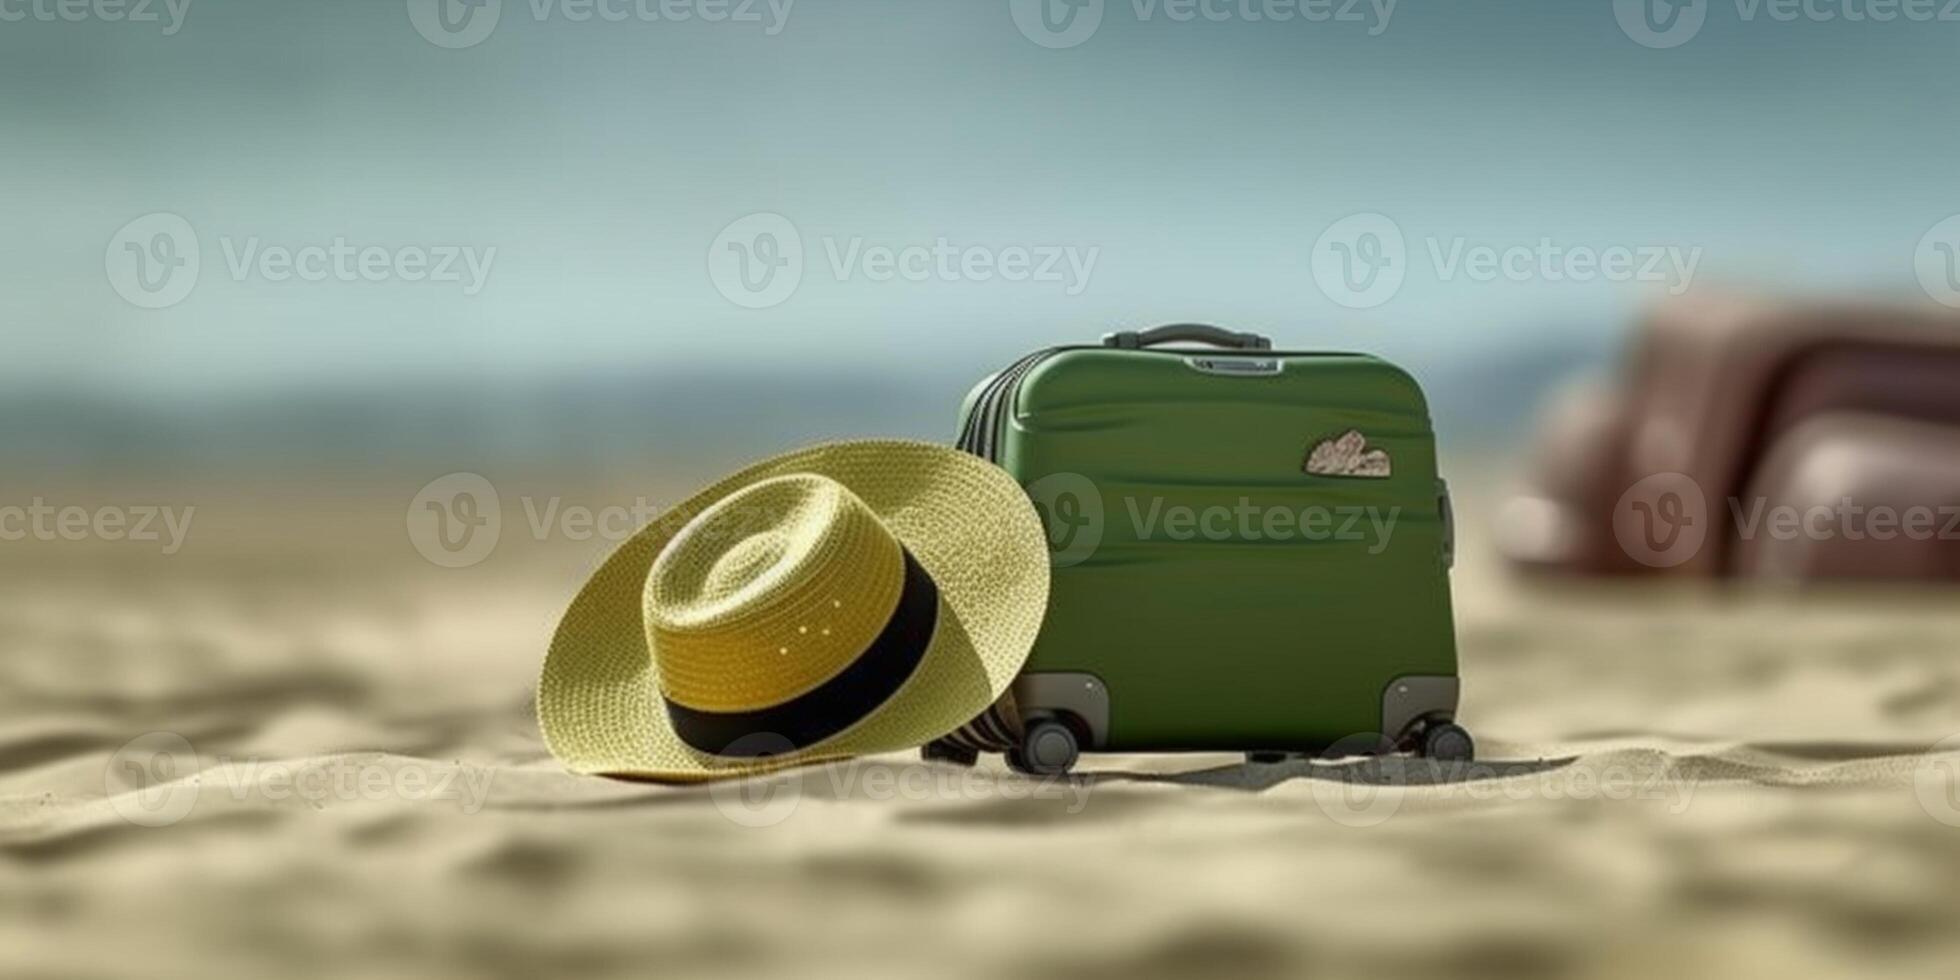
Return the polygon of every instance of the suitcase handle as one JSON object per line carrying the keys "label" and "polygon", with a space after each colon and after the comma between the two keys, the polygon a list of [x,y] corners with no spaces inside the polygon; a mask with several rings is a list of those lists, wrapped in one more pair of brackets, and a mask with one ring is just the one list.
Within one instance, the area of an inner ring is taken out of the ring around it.
{"label": "suitcase handle", "polygon": [[1200,342],[1220,347],[1248,350],[1266,350],[1272,347],[1271,339],[1260,335],[1233,331],[1211,325],[1191,323],[1180,323],[1161,326],[1141,331],[1122,331],[1105,334],[1101,340],[1105,347],[1124,349],[1139,349],[1174,342]]}

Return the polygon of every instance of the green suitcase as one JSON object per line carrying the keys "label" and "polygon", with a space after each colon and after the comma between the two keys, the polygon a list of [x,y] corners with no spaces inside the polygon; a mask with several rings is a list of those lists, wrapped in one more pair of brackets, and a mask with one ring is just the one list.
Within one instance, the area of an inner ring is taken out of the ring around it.
{"label": "green suitcase", "polygon": [[[980,751],[1004,751],[1012,767],[1039,775],[1066,772],[1081,751],[1243,751],[1256,761],[1300,753],[1354,753],[1412,749],[1440,759],[1469,759],[1474,743],[1454,721],[1459,689],[1449,583],[1454,535],[1447,489],[1437,473],[1434,436],[1421,388],[1406,372],[1372,355],[1273,351],[1265,338],[1198,324],[1108,335],[1102,345],[1057,347],[1030,354],[975,387],[962,408],[960,447],[999,464],[1026,486],[1049,531],[1053,576],[1048,614],[1024,671],[1001,702],[964,728],[925,747],[926,757],[970,764]],[[1203,342],[1218,349],[1161,349],[1177,342]]]}

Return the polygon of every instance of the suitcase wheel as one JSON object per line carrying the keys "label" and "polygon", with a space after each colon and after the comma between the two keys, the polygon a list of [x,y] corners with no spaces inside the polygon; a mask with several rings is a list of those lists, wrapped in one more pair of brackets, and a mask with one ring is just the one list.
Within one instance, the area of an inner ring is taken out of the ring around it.
{"label": "suitcase wheel", "polygon": [[945,762],[964,767],[970,767],[976,764],[979,752],[976,750],[941,739],[930,742],[921,748],[920,753],[922,759],[929,762]]}
{"label": "suitcase wheel", "polygon": [[1421,737],[1420,749],[1422,757],[1449,762],[1467,762],[1473,760],[1475,752],[1474,740],[1466,729],[1453,723],[1440,723],[1427,726]]}
{"label": "suitcase wheel", "polygon": [[1022,745],[1006,752],[1006,760],[1010,768],[1019,773],[1040,776],[1053,776],[1065,774],[1073,767],[1079,756],[1079,742],[1074,729],[1064,722],[1053,718],[1042,718],[1027,725]]}

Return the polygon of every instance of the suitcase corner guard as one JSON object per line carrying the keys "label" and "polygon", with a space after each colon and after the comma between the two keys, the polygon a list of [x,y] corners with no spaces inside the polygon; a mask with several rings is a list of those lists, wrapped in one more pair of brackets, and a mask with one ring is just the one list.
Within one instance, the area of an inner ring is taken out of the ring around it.
{"label": "suitcase corner guard", "polygon": [[1381,734],[1392,742],[1399,742],[1419,723],[1431,720],[1453,720],[1459,702],[1460,680],[1457,676],[1424,675],[1403,675],[1389,682],[1383,693]]}
{"label": "suitcase corner guard", "polygon": [[1106,744],[1109,722],[1109,695],[1107,685],[1096,675],[1085,672],[1037,672],[1020,675],[1012,684],[1013,695],[1025,717],[1045,713],[1065,713],[1075,716],[1087,730],[1086,749],[1100,749]]}

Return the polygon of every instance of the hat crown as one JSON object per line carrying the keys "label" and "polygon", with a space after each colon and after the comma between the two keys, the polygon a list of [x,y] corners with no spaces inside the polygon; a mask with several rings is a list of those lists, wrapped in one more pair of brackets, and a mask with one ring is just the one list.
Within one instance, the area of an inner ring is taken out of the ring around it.
{"label": "hat crown", "polygon": [[840,483],[819,475],[793,474],[760,481],[736,491],[697,514],[669,542],[649,569],[644,594],[644,621],[664,696],[685,706],[708,711],[745,711],[779,704],[821,685],[855,660],[883,629],[898,601],[904,578],[903,549],[865,502]]}

